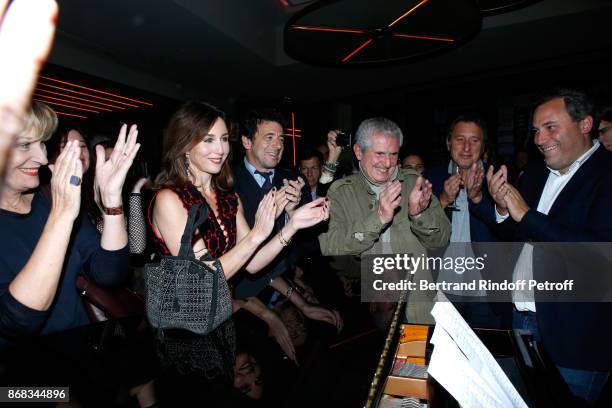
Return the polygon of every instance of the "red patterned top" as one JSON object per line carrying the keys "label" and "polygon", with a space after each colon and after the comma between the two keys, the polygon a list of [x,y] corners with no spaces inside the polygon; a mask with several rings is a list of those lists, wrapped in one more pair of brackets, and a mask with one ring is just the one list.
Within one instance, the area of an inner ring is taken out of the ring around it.
{"label": "red patterned top", "polygon": [[[215,190],[217,204],[218,218],[209,205],[208,221],[200,226],[199,230],[205,242],[206,247],[214,259],[218,258],[236,245],[236,218],[238,207],[238,200],[235,191],[225,192]],[[192,184],[188,184],[185,188],[168,187],[178,195],[184,207],[188,212],[192,205],[202,202],[208,205],[204,197]],[[152,225],[152,210],[155,199],[159,191],[153,197],[149,205],[148,217],[148,221],[154,233],[154,241],[159,250],[162,255],[170,255],[170,252],[162,237],[157,235]]]}

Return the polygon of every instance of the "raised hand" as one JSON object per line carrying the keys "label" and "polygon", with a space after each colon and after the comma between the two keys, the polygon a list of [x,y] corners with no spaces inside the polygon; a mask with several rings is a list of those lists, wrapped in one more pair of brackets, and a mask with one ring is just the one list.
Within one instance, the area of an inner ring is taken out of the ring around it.
{"label": "raised hand", "polygon": [[477,205],[482,199],[482,183],[484,179],[484,170],[482,166],[479,162],[475,162],[470,168],[464,175],[464,184],[468,198]]}
{"label": "raised hand", "polygon": [[329,151],[329,156],[327,161],[331,163],[337,163],[339,158],[342,151],[342,146],[337,146],[336,142],[337,134],[341,131],[337,130],[329,130],[327,137],[327,144]]}
{"label": "raised hand", "polygon": [[81,160],[79,160],[80,150],[78,141],[69,141],[56,160],[54,165],[49,165],[52,175],[50,185],[52,200],[52,207],[51,214],[60,217],[68,217],[72,222],[76,219],[79,213],[80,208],[81,190],[81,183],[83,172]]}
{"label": "raised hand", "polygon": [[382,224],[387,224],[392,220],[396,210],[399,206],[401,202],[401,183],[396,180],[395,181],[387,183],[385,190],[381,192],[379,197],[378,214],[380,220]]}
{"label": "raised hand", "polygon": [[432,184],[423,177],[419,176],[416,181],[415,185],[409,195],[408,202],[409,200],[409,215],[414,218],[418,218],[424,210],[428,208],[431,199],[432,191]]}
{"label": "raised hand", "polygon": [[276,207],[275,197],[276,193],[276,189],[272,188],[264,197],[259,204],[255,217],[253,228],[251,229],[251,233],[255,242],[262,243],[270,234],[274,226]]}
{"label": "raised hand", "polygon": [[[57,4],[52,0],[39,0],[35,2],[22,0],[14,0],[3,17],[0,29],[0,87],[0,178],[1,181],[7,152],[12,145],[14,139],[22,130],[25,112],[29,105],[32,91],[40,70],[48,54],[55,30],[57,11]],[[4,11],[7,1],[3,0],[0,4],[0,15]]]}
{"label": "raised hand", "polygon": [[276,190],[275,196],[276,210],[275,214],[275,218],[277,218],[282,214],[286,207],[289,202],[286,192],[287,187],[283,186]]}
{"label": "raised hand", "polygon": [[330,201],[325,197],[321,197],[311,202],[303,205],[296,210],[294,212],[289,221],[290,226],[296,231],[301,229],[310,227],[320,222],[329,218]]}
{"label": "raised hand", "polygon": [[336,327],[337,331],[340,332],[343,327],[343,321],[340,315],[337,311],[317,306],[307,303],[301,310],[308,318],[328,323]]}
{"label": "raised hand", "polygon": [[294,346],[288,331],[285,325],[281,319],[273,312],[271,312],[271,318],[269,318],[267,322],[269,327],[268,333],[271,337],[272,335],[288,358],[293,361],[297,364],[297,360]]}
{"label": "raised hand", "polygon": [[450,177],[444,182],[444,187],[443,191],[440,196],[440,201],[443,208],[454,202],[459,191],[463,184],[463,181],[460,174],[455,174]]}
{"label": "raised hand", "polygon": [[487,179],[489,192],[496,204],[498,211],[501,210],[502,215],[506,213],[507,205],[504,199],[505,193],[506,195],[506,190],[501,188],[507,183],[507,169],[505,165],[502,165],[499,171],[494,173],[493,166],[490,166],[487,172],[486,177]]}
{"label": "raised hand", "polygon": [[95,188],[99,193],[99,197],[103,206],[109,208],[120,206],[122,201],[121,197],[122,189],[128,171],[140,147],[140,143],[136,143],[138,132],[136,125],[130,127],[129,133],[126,138],[127,125],[124,124],[121,128],[117,141],[108,160],[105,160],[105,155],[104,148],[100,145],[96,146],[96,154],[97,158],[95,178]]}
{"label": "raised hand", "polygon": [[283,183],[286,188],[285,192],[288,200],[288,202],[286,206],[286,210],[290,216],[297,206],[298,206],[301,199],[301,189],[305,186],[305,181],[300,177],[296,180],[290,180],[284,179]]}
{"label": "raised hand", "polygon": [[508,210],[513,220],[517,222],[521,222],[525,214],[529,211],[529,207],[523,198],[516,188],[509,183],[505,183],[501,188],[500,194],[504,193],[504,200],[506,204]]}

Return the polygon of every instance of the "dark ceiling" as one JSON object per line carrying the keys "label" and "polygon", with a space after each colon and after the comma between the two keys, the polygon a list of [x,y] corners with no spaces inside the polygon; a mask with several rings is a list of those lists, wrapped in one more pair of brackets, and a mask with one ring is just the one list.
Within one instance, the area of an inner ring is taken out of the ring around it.
{"label": "dark ceiling", "polygon": [[386,66],[362,68],[335,68],[306,65],[290,59],[283,50],[282,34],[285,22],[300,8],[283,6],[279,0],[87,0],[58,0],[60,8],[57,38],[50,59],[52,63],[85,73],[176,99],[195,98],[225,104],[235,101],[271,100],[289,97],[301,102],[313,102],[392,89],[422,90],[442,82],[477,76],[491,76],[498,72],[518,72],[580,60],[596,60],[612,55],[612,37],[609,33],[612,0],[543,0],[518,10],[483,18],[482,29],[474,37],[446,52],[412,61]]}

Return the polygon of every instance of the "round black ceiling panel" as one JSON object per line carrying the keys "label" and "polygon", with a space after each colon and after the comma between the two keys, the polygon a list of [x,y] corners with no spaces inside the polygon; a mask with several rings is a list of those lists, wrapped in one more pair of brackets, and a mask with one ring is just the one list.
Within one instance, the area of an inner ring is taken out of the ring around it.
{"label": "round black ceiling panel", "polygon": [[542,0],[476,0],[476,4],[478,8],[483,14],[487,15],[491,15],[504,13],[528,6]]}
{"label": "round black ceiling panel", "polygon": [[481,26],[481,15],[473,0],[388,0],[381,1],[365,0],[338,0],[334,1],[318,2],[298,12],[287,22],[284,32],[284,44],[286,53],[293,58],[308,63],[328,65],[355,66],[399,61],[440,51],[451,47],[477,33]]}

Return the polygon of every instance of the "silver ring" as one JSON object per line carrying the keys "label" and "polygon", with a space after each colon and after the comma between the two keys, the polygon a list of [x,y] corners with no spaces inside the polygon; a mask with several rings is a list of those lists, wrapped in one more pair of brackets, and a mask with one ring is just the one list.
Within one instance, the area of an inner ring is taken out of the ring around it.
{"label": "silver ring", "polygon": [[82,180],[81,179],[81,178],[75,175],[72,175],[70,178],[69,183],[72,185],[77,186],[81,185]]}

